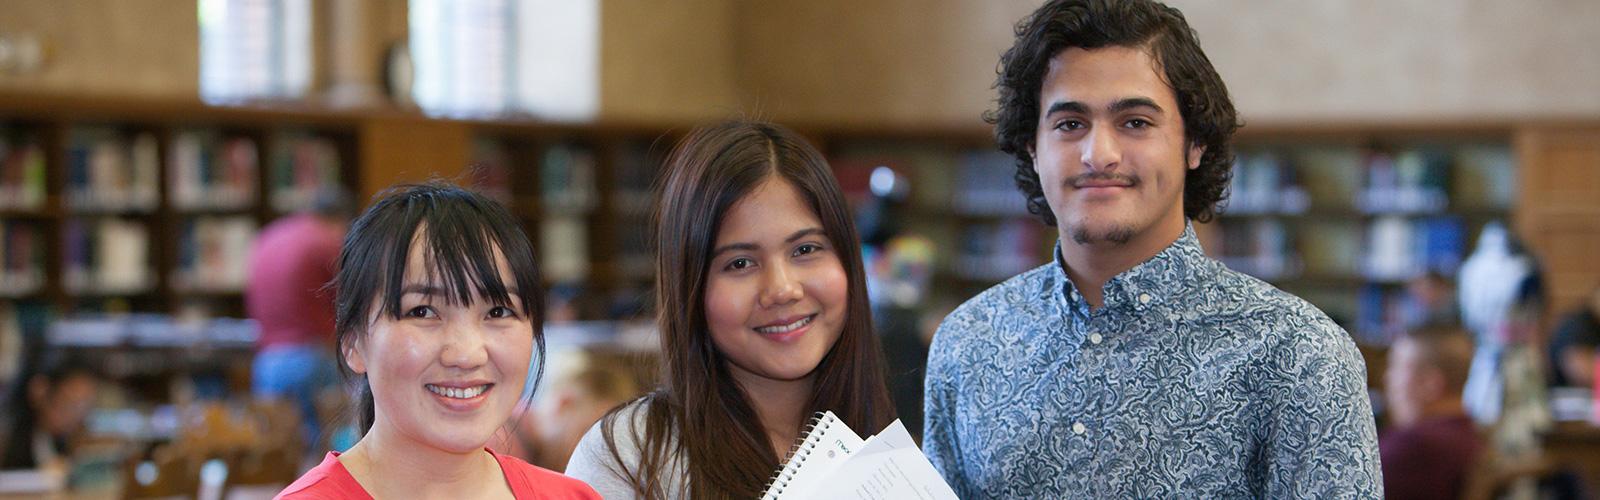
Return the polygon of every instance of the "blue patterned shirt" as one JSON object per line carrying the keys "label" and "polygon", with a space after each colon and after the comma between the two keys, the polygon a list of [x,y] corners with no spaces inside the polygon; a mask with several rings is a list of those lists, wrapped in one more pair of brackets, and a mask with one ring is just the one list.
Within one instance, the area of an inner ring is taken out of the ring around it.
{"label": "blue patterned shirt", "polygon": [[1366,394],[1364,362],[1350,336],[1311,304],[1205,257],[1191,226],[1177,241],[1149,260],[1113,278],[1103,288],[1103,308],[1091,309],[1065,274],[1061,258],[995,286],[960,306],[942,323],[933,342],[926,379],[925,452],[962,498],[1382,498],[1374,417]]}

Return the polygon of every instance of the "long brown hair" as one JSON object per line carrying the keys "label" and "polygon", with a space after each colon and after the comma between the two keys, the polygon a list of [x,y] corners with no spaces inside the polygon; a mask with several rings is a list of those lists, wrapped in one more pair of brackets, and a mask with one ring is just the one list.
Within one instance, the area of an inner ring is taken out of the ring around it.
{"label": "long brown hair", "polygon": [[[755,498],[781,465],[748,398],[732,376],[723,354],[716,350],[706,324],[704,294],[712,251],[724,214],[736,202],[771,176],[778,176],[800,191],[820,220],[848,278],[846,316],[842,334],[815,369],[815,382],[804,415],[828,409],[860,432],[875,432],[892,421],[894,411],[885,385],[881,350],[872,327],[859,239],[844,197],[821,154],[794,132],[770,123],[735,121],[699,129],[683,140],[667,160],[665,173],[657,185],[657,200],[652,217],[652,241],[655,246],[657,321],[662,346],[661,371],[663,386],[642,398],[645,425],[632,436],[641,446],[638,469],[622,471],[641,498],[662,498],[686,493],[689,498]],[[613,458],[622,464],[615,434],[618,414],[614,409],[601,428]],[[666,492],[675,466],[686,468],[686,492]]]}

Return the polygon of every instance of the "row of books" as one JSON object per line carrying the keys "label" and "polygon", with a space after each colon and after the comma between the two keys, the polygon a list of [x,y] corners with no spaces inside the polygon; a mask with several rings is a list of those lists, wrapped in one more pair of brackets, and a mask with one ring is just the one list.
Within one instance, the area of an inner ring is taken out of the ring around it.
{"label": "row of books", "polygon": [[1355,206],[1365,213],[1436,213],[1444,211],[1449,205],[1450,172],[1452,161],[1448,155],[1436,150],[1408,150],[1398,153],[1373,152],[1369,153],[1365,171],[1366,181],[1362,190],[1357,196]]}
{"label": "row of books", "polygon": [[219,209],[230,210],[247,208],[255,203],[257,189],[260,152],[256,141],[248,137],[236,136],[230,137],[207,131],[184,131],[174,136],[169,157],[170,167],[170,184],[173,204],[180,209]]}
{"label": "row of books", "polygon": [[973,151],[962,156],[953,202],[953,206],[958,212],[970,214],[1027,216],[1025,201],[1015,185],[1015,159],[1009,155],[995,151]]}
{"label": "row of books", "polygon": [[598,167],[596,154],[592,149],[572,144],[562,144],[545,149],[540,156],[539,169],[540,202],[548,209],[562,211],[586,211],[597,205],[595,174]]}
{"label": "row of books", "polygon": [[[68,207],[76,211],[134,213],[155,211],[159,202],[160,141],[152,131],[127,132],[113,127],[79,127],[68,134],[64,190]],[[242,136],[229,136],[205,130],[188,130],[173,136],[168,157],[172,204],[180,210],[243,209],[255,204],[260,153],[256,140]],[[319,189],[341,185],[342,162],[335,140],[308,133],[292,132],[279,135],[274,141],[268,190],[274,210],[284,214],[310,204]],[[46,180],[45,156],[36,142],[0,140],[0,196],[0,208],[36,208],[43,202]]]}
{"label": "row of books", "polygon": [[0,387],[13,387],[12,382],[20,371],[26,359],[24,336],[20,314],[16,305],[8,302],[0,301]]}
{"label": "row of books", "polygon": [[636,142],[625,146],[617,157],[617,162],[615,171],[614,206],[618,213],[638,220],[648,214],[652,195],[652,185],[665,159],[658,148],[649,143]]}
{"label": "row of books", "polygon": [[69,292],[79,293],[130,294],[149,290],[154,284],[154,275],[150,261],[150,234],[146,224],[110,217],[92,219],[74,218],[65,223],[63,230],[63,257],[65,286]]}
{"label": "row of books", "polygon": [[65,189],[68,206],[76,210],[101,211],[149,212],[157,208],[160,159],[159,142],[153,133],[141,132],[130,138],[114,128],[80,128],[70,133],[66,156],[67,163]]}
{"label": "row of books", "polygon": [[0,220],[0,297],[25,295],[38,291],[43,285],[45,276],[44,249],[43,236],[36,225]]}
{"label": "row of books", "polygon": [[[527,191],[536,191],[543,209],[551,212],[578,213],[590,211],[598,202],[595,184],[597,156],[593,149],[579,144],[561,143],[545,147],[535,147],[531,154],[517,142],[482,138],[474,143],[471,164],[474,174],[470,182],[479,192],[508,204],[514,203],[516,193],[524,190],[517,187],[518,182],[537,187]],[[530,176],[519,178],[512,172],[528,170],[523,165],[536,164],[537,177]],[[629,174],[618,173],[619,182],[628,182]]]}
{"label": "row of books", "polygon": [[174,288],[182,290],[215,291],[236,291],[242,289],[247,279],[249,251],[257,233],[257,224],[253,218],[245,216],[226,217],[200,217],[186,220],[180,230],[176,267],[173,272]]}
{"label": "row of books", "polygon": [[[151,237],[144,223],[108,217],[95,219],[72,218],[64,227],[63,242],[66,286],[69,290],[112,294],[143,292],[154,284],[149,261]],[[177,241],[177,259],[173,277],[175,288],[196,291],[236,291],[242,288],[246,280],[248,254],[257,232],[256,220],[247,216],[199,217],[183,221]],[[37,290],[44,280],[43,237],[36,226],[0,221],[0,291],[0,295],[21,295]]]}
{"label": "row of books", "polygon": [[1229,194],[1225,210],[1228,214],[1246,214],[1269,213],[1300,214],[1310,208],[1310,195],[1303,187],[1296,171],[1277,154],[1269,152],[1259,153],[1241,153],[1237,155],[1230,181]]}
{"label": "row of books", "polygon": [[50,345],[68,347],[150,346],[195,347],[203,346],[216,347],[251,348],[259,335],[259,327],[254,320],[223,318],[182,318],[161,314],[140,313],[113,315],[80,315],[58,319],[50,324],[44,336]]}
{"label": "row of books", "polygon": [[1230,268],[1269,281],[1300,275],[1303,271],[1304,264],[1295,248],[1294,236],[1287,230],[1282,222],[1274,219],[1255,219],[1243,224],[1227,224],[1222,226],[1222,241],[1218,259]]}
{"label": "row of books", "polygon": [[13,134],[4,128],[0,128],[0,209],[34,210],[42,206],[45,200],[46,187],[45,174],[45,158],[43,149],[35,138],[18,134]]}
{"label": "row of books", "polygon": [[1467,239],[1465,222],[1458,216],[1437,216],[1418,218],[1391,215],[1378,217],[1366,225],[1347,223],[1309,224],[1297,229],[1295,224],[1278,219],[1255,219],[1242,223],[1222,225],[1222,240],[1218,258],[1231,268],[1269,281],[1302,277],[1341,277],[1388,282],[1408,279],[1430,271],[1447,276],[1455,274],[1465,256]]}
{"label": "row of books", "polygon": [[1386,287],[1370,285],[1361,288],[1357,295],[1357,314],[1354,325],[1347,325],[1360,343],[1374,345],[1388,345],[1400,334],[1425,322],[1426,312],[1419,310],[1420,306],[1405,288]]}
{"label": "row of books", "polygon": [[1456,209],[1508,209],[1515,193],[1515,171],[1509,148],[1489,145],[1463,145],[1451,147],[1424,147],[1387,151],[1348,147],[1310,146],[1272,150],[1244,150],[1237,155],[1225,210],[1228,214],[1301,214],[1316,206],[1353,210],[1370,214],[1434,214]]}
{"label": "row of books", "polygon": [[342,175],[344,162],[341,158],[337,143],[334,139],[305,132],[291,132],[282,135],[272,142],[271,167],[268,190],[272,208],[279,213],[289,213],[312,204],[320,191],[326,189],[336,189],[344,185]]}
{"label": "row of books", "polygon": [[995,222],[967,225],[961,229],[958,251],[950,263],[949,272],[960,278],[982,282],[998,282],[1049,261],[1049,249],[1054,237],[1053,231],[1030,219],[1009,219]]}
{"label": "row of books", "polygon": [[1465,225],[1459,217],[1447,216],[1412,219],[1386,215],[1377,219],[1368,226],[1367,249],[1363,266],[1366,277],[1379,280],[1398,280],[1413,277],[1427,271],[1431,271],[1446,275],[1453,275],[1465,257],[1467,239]]}

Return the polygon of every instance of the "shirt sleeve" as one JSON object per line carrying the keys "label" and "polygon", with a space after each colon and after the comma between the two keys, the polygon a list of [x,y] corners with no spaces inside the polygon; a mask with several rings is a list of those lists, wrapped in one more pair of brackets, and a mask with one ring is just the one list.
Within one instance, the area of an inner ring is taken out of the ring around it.
{"label": "shirt sleeve", "polygon": [[1266,472],[1264,498],[1383,498],[1375,422],[1366,390],[1366,370],[1359,352],[1347,333],[1323,318],[1303,327],[1265,360],[1266,419],[1265,462]]}
{"label": "shirt sleeve", "polygon": [[[633,465],[618,463],[605,441],[601,426],[606,424],[606,420],[602,419],[593,426],[581,439],[575,448],[565,471],[566,475],[586,483],[603,498],[610,500],[636,498],[635,492],[623,472],[623,467]],[[632,443],[619,443],[618,450],[624,461],[632,461],[635,465],[638,460],[638,452],[637,448],[622,445]],[[620,439],[632,434],[618,431],[615,435]]]}
{"label": "shirt sleeve", "polygon": [[930,346],[924,385],[924,430],[923,445],[924,453],[932,464],[942,475],[959,497],[973,498],[964,476],[957,439],[955,418],[957,406],[959,361],[956,348],[955,330],[959,321],[952,319],[960,312],[952,314],[938,329]]}

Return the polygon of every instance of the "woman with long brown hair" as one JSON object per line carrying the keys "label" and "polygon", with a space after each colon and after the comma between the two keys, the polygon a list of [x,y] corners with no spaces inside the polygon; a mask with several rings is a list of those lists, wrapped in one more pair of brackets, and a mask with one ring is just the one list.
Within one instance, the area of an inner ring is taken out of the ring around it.
{"label": "woman with long brown hair", "polygon": [[657,321],[662,343],[662,387],[608,414],[579,444],[566,473],[587,482],[607,498],[753,498],[759,495],[816,411],[829,410],[861,432],[875,432],[893,420],[893,409],[885,387],[881,355],[872,327],[859,241],[846,201],[821,154],[792,131],[764,122],[729,122],[695,131],[668,158],[652,220],[656,270]]}

